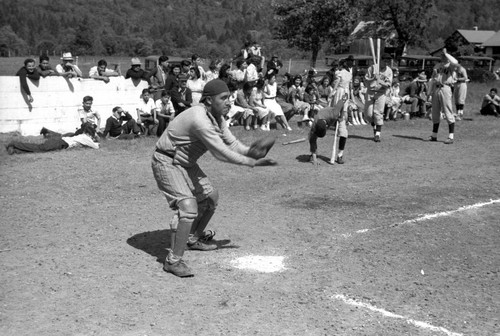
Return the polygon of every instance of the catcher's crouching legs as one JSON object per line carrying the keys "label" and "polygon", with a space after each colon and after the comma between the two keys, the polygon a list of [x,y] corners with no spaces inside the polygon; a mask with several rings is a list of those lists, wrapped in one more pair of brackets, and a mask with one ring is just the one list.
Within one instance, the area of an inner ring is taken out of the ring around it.
{"label": "catcher's crouching legs", "polygon": [[218,190],[214,188],[210,193],[208,197],[201,201],[197,203],[198,209],[198,214],[191,227],[190,233],[197,239],[201,237],[204,231],[216,210],[218,203],[219,197]]}
{"label": "catcher's crouching legs", "polygon": [[187,265],[183,262],[182,257],[186,248],[186,242],[188,239],[192,224],[196,218],[198,214],[197,201],[193,198],[189,198],[178,202],[178,214],[175,215],[171,222],[171,247],[168,252],[164,266],[164,270],[177,276],[182,277],[190,277],[194,275]]}

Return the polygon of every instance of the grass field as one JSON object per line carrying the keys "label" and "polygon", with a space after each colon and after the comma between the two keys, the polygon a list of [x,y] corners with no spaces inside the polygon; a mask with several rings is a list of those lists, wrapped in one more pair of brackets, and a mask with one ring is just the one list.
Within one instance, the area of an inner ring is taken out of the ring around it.
{"label": "grass field", "polygon": [[[161,270],[169,240],[168,222],[172,214],[156,186],[149,164],[156,138],[145,138],[129,141],[105,141],[99,150],[77,150],[9,156],[2,147],[0,154],[0,176],[2,217],[0,243],[0,335],[155,335],[360,335],[488,336],[500,334],[500,223],[500,142],[499,119],[479,115],[477,107],[487,86],[472,84],[466,111],[467,120],[457,123],[455,144],[444,145],[448,129],[442,121],[438,143],[426,142],[432,126],[428,119],[387,122],[383,129],[382,142],[374,144],[369,126],[350,126],[344,165],[327,165],[333,143],[332,129],[319,142],[320,167],[308,163],[308,142],[284,146],[285,141],[307,137],[308,128],[298,128],[292,119],[293,131],[271,130],[278,142],[268,155],[280,162],[277,167],[245,168],[219,162],[207,153],[199,162],[221,194],[220,204],[209,228],[217,231],[216,238],[232,240],[213,253],[186,252],[185,259],[195,272],[195,278],[181,280]],[[263,267],[241,268],[243,258],[283,260],[280,271],[263,271]],[[232,132],[246,144],[268,133],[234,127]],[[1,145],[18,136],[3,133],[0,138]]]}

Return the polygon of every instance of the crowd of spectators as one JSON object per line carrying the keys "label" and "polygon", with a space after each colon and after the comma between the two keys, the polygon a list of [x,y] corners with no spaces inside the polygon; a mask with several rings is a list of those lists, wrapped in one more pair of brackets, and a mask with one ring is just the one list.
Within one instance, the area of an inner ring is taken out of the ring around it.
{"label": "crowd of spectators", "polygon": [[[199,103],[204,86],[208,81],[218,78],[226,82],[231,90],[231,109],[227,116],[229,126],[241,125],[247,130],[269,131],[272,124],[285,130],[292,130],[289,121],[294,115],[298,115],[302,124],[310,126],[314,117],[320,109],[331,106],[346,96],[349,100],[347,125],[367,125],[364,114],[366,88],[362,77],[357,75],[353,57],[349,56],[332,65],[331,69],[318,78],[316,70],[310,69],[301,74],[279,73],[284,66],[277,54],[273,54],[267,63],[257,42],[246,44],[230,62],[213,58],[205,71],[202,58],[195,54],[189,59],[170,64],[168,56],[160,56],[155,67],[148,71],[142,68],[141,60],[135,57],[131,59],[131,64],[124,77],[133,81],[146,81],[149,89],[144,89],[138,98],[135,118],[120,107],[113,108],[113,116],[107,120],[105,130],[101,132],[99,114],[91,110],[91,97],[85,96],[82,107],[78,112],[83,123],[90,122],[101,136],[128,139],[143,135],[161,135],[171,120],[188,108]],[[396,120],[404,116],[428,117],[431,103],[429,85],[425,72],[421,73],[402,89],[398,79],[398,69],[392,68],[394,77],[386,98],[384,120]],[[38,68],[34,59],[26,59],[24,65],[17,73],[28,102],[34,102],[26,79],[36,80],[49,76],[82,77],[82,72],[74,62],[72,54],[68,52],[61,57],[61,63],[52,69],[48,55],[40,56]],[[88,77],[108,83],[111,77],[121,76],[120,68],[109,69],[106,60],[102,59],[90,69]],[[493,89],[485,98],[482,108],[484,114],[498,114],[499,98]]]}

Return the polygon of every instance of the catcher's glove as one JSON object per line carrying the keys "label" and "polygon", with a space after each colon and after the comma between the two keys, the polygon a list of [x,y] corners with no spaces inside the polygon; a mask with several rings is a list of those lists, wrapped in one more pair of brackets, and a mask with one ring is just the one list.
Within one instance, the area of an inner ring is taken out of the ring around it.
{"label": "catcher's glove", "polygon": [[261,158],[265,157],[274,144],[275,142],[275,137],[269,136],[257,140],[251,145],[249,150],[247,156],[251,157],[257,160]]}

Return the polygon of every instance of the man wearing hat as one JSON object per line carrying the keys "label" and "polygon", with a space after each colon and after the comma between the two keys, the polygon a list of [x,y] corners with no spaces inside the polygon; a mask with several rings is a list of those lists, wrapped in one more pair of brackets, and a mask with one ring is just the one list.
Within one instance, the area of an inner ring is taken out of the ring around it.
{"label": "man wearing hat", "polygon": [[278,59],[278,56],[274,54],[271,59],[266,64],[266,74],[269,74],[271,70],[276,75],[278,75],[279,71],[283,66],[282,62]]}
{"label": "man wearing hat", "polygon": [[418,74],[418,76],[406,87],[404,100],[405,104],[411,105],[409,113],[412,115],[421,116],[425,116],[425,107],[427,100],[427,87],[426,85],[427,81],[427,77],[424,71],[423,71]]}
{"label": "man wearing hat", "polygon": [[453,112],[452,99],[452,86],[456,83],[455,65],[459,63],[455,58],[447,53],[444,48],[441,57],[441,62],[436,65],[433,70],[432,111],[432,117],[433,127],[431,136],[429,137],[429,141],[436,142],[441,118],[441,114],[443,114],[448,124],[449,132],[448,139],[443,143],[448,144],[453,144],[454,140],[454,132],[455,120]]}
{"label": "man wearing hat", "polygon": [[348,135],[345,119],[348,105],[347,94],[343,98],[343,99],[331,106],[319,110],[315,117],[309,133],[309,140],[311,156],[310,161],[313,165],[319,165],[319,161],[317,159],[317,139],[322,138],[326,135],[326,131],[330,126],[334,126],[339,121],[338,131],[339,133],[339,150],[335,162],[339,164],[344,164],[343,155]]}
{"label": "man wearing hat", "polygon": [[456,116],[456,120],[462,120],[464,111],[463,112],[467,93],[467,82],[469,81],[466,69],[461,65],[457,63],[455,67],[456,75],[456,82],[454,87],[453,94],[457,114]]}
{"label": "man wearing hat", "polygon": [[175,212],[174,217],[170,223],[171,229],[171,245],[164,264],[164,270],[180,277],[190,277],[194,274],[182,259],[185,249],[207,251],[218,249],[212,238],[214,234],[211,230],[209,234],[204,231],[215,211],[218,200],[218,191],[212,185],[208,178],[198,165],[197,160],[209,150],[218,160],[251,167],[276,164],[273,160],[264,158],[270,147],[263,151],[256,149],[253,145],[249,147],[238,141],[230,131],[224,118],[231,106],[229,90],[225,82],[219,79],[214,79],[205,85],[199,105],[191,107],[172,120],[165,131],[156,144],[156,148],[152,158],[152,170],[158,186],[166,198],[171,209]]}
{"label": "man wearing hat", "polygon": [[149,82],[148,72],[144,70],[141,68],[142,64],[140,60],[140,59],[135,57],[131,59],[131,68],[127,70],[126,74],[125,75],[125,79],[131,78],[133,81],[137,81],[144,80]]}
{"label": "man wearing hat", "polygon": [[185,110],[192,106],[193,101],[191,89],[187,87],[188,75],[182,73],[178,76],[178,80],[179,86],[177,87],[173,87],[170,92],[171,96],[171,100],[174,107],[176,116],[177,116]]}
{"label": "man wearing hat", "polygon": [[77,65],[73,64],[74,59],[71,53],[67,52],[68,53],[63,53],[63,55],[61,59],[62,63],[58,64],[56,67],[56,72],[65,77],[71,78],[76,77],[82,77],[82,72],[78,67]]}
{"label": "man wearing hat", "polygon": [[367,89],[365,104],[365,114],[368,120],[372,125],[374,133],[374,142],[380,142],[381,129],[383,125],[384,118],[385,102],[387,94],[391,88],[393,77],[392,69],[387,64],[392,58],[389,54],[384,53],[380,62],[378,69],[373,65],[369,67],[365,76],[365,81]]}

